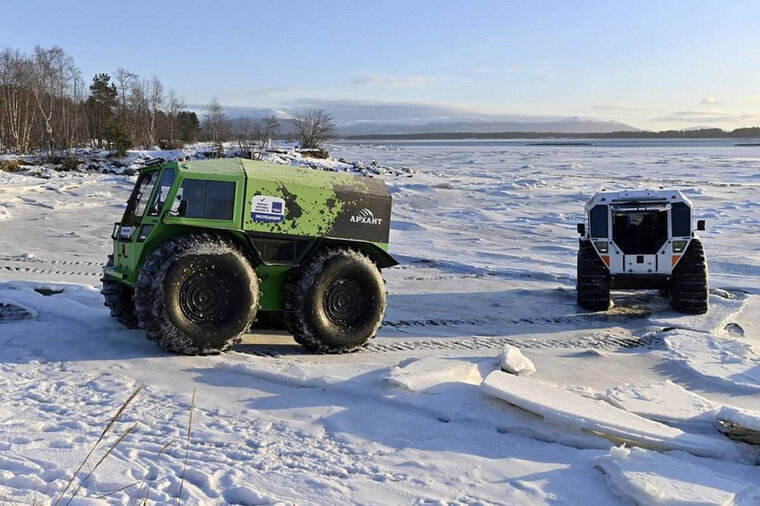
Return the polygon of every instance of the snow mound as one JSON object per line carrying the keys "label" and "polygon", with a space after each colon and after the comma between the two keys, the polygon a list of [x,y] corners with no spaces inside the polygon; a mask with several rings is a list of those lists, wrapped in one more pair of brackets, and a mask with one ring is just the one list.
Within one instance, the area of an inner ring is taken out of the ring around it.
{"label": "snow mound", "polygon": [[750,483],[717,473],[705,467],[690,463],[673,457],[635,448],[627,453],[613,447],[608,456],[600,457],[596,467],[606,476],[609,487],[620,498],[636,505],[659,505],[666,506],[727,505],[748,506],[760,503],[760,489]]}
{"label": "snow mound", "polygon": [[729,458],[741,460],[753,458],[746,450],[729,441],[722,439],[689,433],[642,417],[615,407],[601,400],[590,399],[568,391],[557,386],[522,377],[510,375],[500,371],[493,371],[483,382],[482,387],[485,393],[543,417],[546,422],[583,431],[589,431],[617,442],[625,442],[635,446],[658,450],[680,450],[699,456],[719,458]]}
{"label": "snow mound", "polygon": [[652,420],[669,423],[687,423],[698,422],[708,424],[713,424],[715,418],[715,414],[721,406],[699,395],[693,393],[667,379],[665,382],[645,385],[639,384],[622,384],[609,389],[599,397],[615,406]]}
{"label": "snow mound", "polygon": [[682,330],[677,330],[670,333],[664,341],[672,359],[679,361],[695,372],[706,377],[742,387],[760,390],[760,358],[749,343],[727,338],[717,338],[708,334]]}
{"label": "snow mound", "polygon": [[517,348],[509,344],[505,344],[499,355],[499,359],[500,367],[503,371],[521,376],[528,376],[533,374],[537,371],[532,361],[528,358]]}
{"label": "snow mound", "polygon": [[482,383],[482,377],[476,364],[469,362],[443,359],[443,358],[430,358],[415,360],[403,366],[394,366],[385,378],[386,381],[394,385],[400,386],[412,391],[421,391],[442,383],[455,382],[461,382],[476,385]]}

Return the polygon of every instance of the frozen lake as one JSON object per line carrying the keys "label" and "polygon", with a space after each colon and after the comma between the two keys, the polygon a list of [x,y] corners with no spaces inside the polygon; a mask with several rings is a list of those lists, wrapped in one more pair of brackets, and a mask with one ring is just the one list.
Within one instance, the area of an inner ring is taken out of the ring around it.
{"label": "frozen lake", "polygon": [[[756,449],[730,441],[716,430],[717,411],[726,406],[757,410],[760,405],[760,235],[760,147],[735,146],[740,140],[682,141],[571,140],[591,145],[534,145],[545,141],[496,141],[340,143],[330,147],[332,157],[415,168],[414,176],[383,176],[394,196],[390,251],[402,264],[384,271],[389,294],[384,328],[365,352],[342,356],[309,356],[284,333],[250,334],[232,353],[214,357],[175,356],[160,351],[138,330],[126,330],[110,319],[98,291],[100,268],[112,246],[109,237],[135,179],[124,176],[70,173],[49,179],[0,172],[0,302],[27,309],[29,319],[0,323],[0,496],[10,501],[40,501],[61,491],[115,410],[140,383],[146,386],[108,442],[136,423],[135,431],[115,450],[80,493],[90,501],[112,490],[111,501],[133,502],[146,495],[157,504],[174,500],[181,480],[191,393],[198,390],[183,496],[186,504],[224,503],[413,504],[623,504],[653,490],[666,499],[681,491],[725,499],[747,498],[760,480]],[[614,292],[615,307],[608,313],[590,313],[575,305],[576,223],[583,221],[583,203],[599,188],[680,188],[695,204],[695,217],[708,221],[702,236],[710,265],[712,309],[704,316],[674,314],[657,292]],[[540,406],[544,419],[483,393],[479,383],[497,368],[497,354],[504,344],[517,345],[535,364],[537,372],[519,385],[535,394],[513,402]],[[610,419],[627,421],[615,431],[639,442],[645,429],[661,438],[629,453],[598,433]],[[571,415],[593,402],[600,411],[580,425]],[[540,395],[561,388],[564,406],[554,406]]]}

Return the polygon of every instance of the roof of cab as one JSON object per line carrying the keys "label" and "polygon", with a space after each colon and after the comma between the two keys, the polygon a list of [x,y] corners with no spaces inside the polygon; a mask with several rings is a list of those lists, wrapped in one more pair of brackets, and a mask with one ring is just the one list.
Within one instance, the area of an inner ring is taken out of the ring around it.
{"label": "roof of cab", "polygon": [[666,202],[684,202],[691,207],[691,202],[680,190],[674,189],[667,189],[662,188],[653,190],[643,189],[633,189],[613,191],[602,190],[593,195],[585,205],[586,211],[598,204],[610,204],[630,202],[665,201]]}
{"label": "roof of cab", "polygon": [[203,177],[226,176],[242,176],[252,179],[277,180],[286,183],[291,181],[303,185],[313,184],[314,186],[341,185],[356,187],[362,192],[388,195],[388,191],[382,179],[362,176],[344,172],[326,171],[239,158],[225,158],[194,161],[178,162],[179,169],[185,175],[195,175]]}

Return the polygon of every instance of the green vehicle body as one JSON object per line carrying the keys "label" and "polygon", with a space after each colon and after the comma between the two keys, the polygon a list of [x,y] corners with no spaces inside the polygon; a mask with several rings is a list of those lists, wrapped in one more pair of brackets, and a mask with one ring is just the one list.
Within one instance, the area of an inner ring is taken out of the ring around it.
{"label": "green vehicle body", "polygon": [[375,178],[275,164],[244,159],[215,159],[202,161],[157,163],[142,169],[121,222],[115,224],[113,234],[113,263],[104,269],[104,276],[134,288],[142,266],[148,256],[169,239],[184,234],[196,232],[215,232],[233,241],[253,264],[260,281],[260,311],[282,311],[281,290],[289,271],[306,261],[317,250],[330,244],[346,244],[365,253],[380,269],[398,264],[387,252],[392,198],[383,181]]}

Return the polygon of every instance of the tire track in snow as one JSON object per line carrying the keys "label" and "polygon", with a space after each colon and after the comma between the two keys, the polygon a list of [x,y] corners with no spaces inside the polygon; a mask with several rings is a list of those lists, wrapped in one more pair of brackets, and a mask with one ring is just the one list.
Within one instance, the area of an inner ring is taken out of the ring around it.
{"label": "tire track in snow", "polygon": [[[431,351],[471,351],[500,349],[507,344],[526,349],[587,349],[604,350],[637,349],[654,350],[663,348],[663,337],[655,333],[640,337],[622,336],[611,333],[604,333],[571,340],[517,338],[513,337],[487,337],[462,339],[456,338],[445,338],[398,340],[387,338],[371,341],[357,353],[377,353]],[[245,344],[235,350],[252,355],[274,358],[283,356],[304,354],[304,350],[299,346],[286,347],[278,346]]]}
{"label": "tire track in snow", "polygon": [[651,312],[643,312],[639,314],[629,314],[611,315],[606,313],[602,314],[579,314],[574,316],[564,317],[511,318],[501,317],[452,319],[440,318],[397,320],[393,321],[384,321],[383,326],[397,329],[427,327],[448,327],[471,326],[480,326],[493,324],[522,325],[566,325],[581,322],[606,322],[613,321],[621,323],[650,316]]}
{"label": "tire track in snow", "polygon": [[38,274],[89,277],[100,277],[102,274],[103,263],[84,260],[64,260],[44,259],[36,257],[10,256],[0,256],[0,273],[5,272],[16,272]]}

